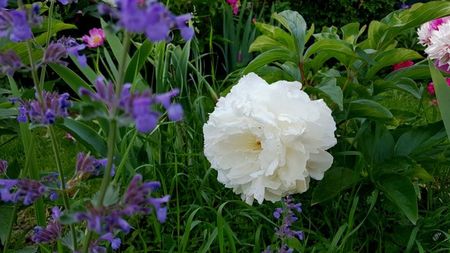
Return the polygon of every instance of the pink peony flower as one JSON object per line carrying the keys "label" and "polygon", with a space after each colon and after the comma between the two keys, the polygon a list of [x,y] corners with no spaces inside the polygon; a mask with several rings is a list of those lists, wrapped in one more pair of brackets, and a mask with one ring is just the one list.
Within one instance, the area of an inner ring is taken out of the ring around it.
{"label": "pink peony flower", "polygon": [[102,45],[104,45],[103,44],[105,40],[105,35],[103,29],[99,28],[94,28],[89,31],[89,35],[84,35],[82,38],[83,42],[90,48],[96,48]]}
{"label": "pink peony flower", "polygon": [[431,39],[432,33],[433,31],[437,31],[441,28],[439,27],[444,24],[450,20],[450,18],[448,17],[442,17],[444,18],[439,18],[428,22],[421,25],[417,32],[419,37],[419,43],[423,45],[424,46],[428,46],[432,44]]}
{"label": "pink peony flower", "polygon": [[227,3],[231,6],[233,10],[233,14],[236,15],[237,15],[239,11],[240,1],[241,0],[227,0]]}
{"label": "pink peony flower", "polygon": [[409,67],[414,65],[414,62],[412,60],[408,60],[408,61],[401,62],[393,65],[393,70],[395,71],[400,69]]}

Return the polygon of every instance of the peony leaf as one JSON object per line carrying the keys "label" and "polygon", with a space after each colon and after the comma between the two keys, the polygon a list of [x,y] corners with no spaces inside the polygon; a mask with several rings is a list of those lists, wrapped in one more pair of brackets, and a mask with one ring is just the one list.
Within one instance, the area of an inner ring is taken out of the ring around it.
{"label": "peony leaf", "polygon": [[253,72],[262,67],[270,63],[278,61],[282,62],[291,61],[296,62],[296,58],[294,53],[286,49],[280,48],[276,48],[271,50],[264,52],[256,57],[253,61],[250,62],[248,66],[243,70],[244,74],[249,74],[247,73]]}
{"label": "peony leaf", "polygon": [[394,49],[388,50],[377,53],[374,59],[375,65],[369,68],[366,75],[368,79],[372,78],[379,71],[385,67],[391,66],[397,63],[409,60],[414,60],[423,58],[419,53],[413,50],[402,48],[396,48]]}
{"label": "peony leaf", "polygon": [[349,103],[348,119],[355,118],[370,118],[384,120],[392,119],[393,117],[392,113],[385,107],[378,103],[372,100],[364,99],[358,99],[360,100],[355,100]]}
{"label": "peony leaf", "polygon": [[335,103],[336,103],[341,111],[343,110],[343,93],[341,89],[336,83],[336,78],[329,78],[326,80],[318,86],[317,85],[318,90],[319,90],[325,94]]}
{"label": "peony leaf", "polygon": [[383,124],[375,122],[366,121],[367,123],[363,124],[357,136],[357,146],[359,150],[363,153],[366,160],[369,164],[379,164],[389,159],[393,156],[395,143],[392,135],[389,131]]}
{"label": "peony leaf", "polygon": [[434,84],[439,107],[442,119],[446,128],[448,137],[450,140],[450,87],[448,86],[446,81],[440,72],[436,69],[434,65],[430,61],[430,70],[431,74]]}
{"label": "peony leaf", "polygon": [[412,183],[408,177],[403,176],[396,174],[386,174],[379,178],[377,182],[378,188],[384,192],[388,198],[390,200],[402,211],[411,222],[415,225],[418,219],[418,214],[417,197],[416,192]]}
{"label": "peony leaf", "polygon": [[286,10],[280,13],[275,13],[271,16],[282,24],[286,29],[288,29],[295,39],[295,43],[297,51],[296,53],[301,56],[303,53],[305,47],[306,31],[307,27],[306,23],[304,19],[297,11]]}
{"label": "peony leaf", "polygon": [[326,172],[324,177],[315,188],[312,195],[312,205],[320,203],[334,197],[344,190],[350,188],[360,180],[359,175],[352,170],[347,168],[333,168]]}

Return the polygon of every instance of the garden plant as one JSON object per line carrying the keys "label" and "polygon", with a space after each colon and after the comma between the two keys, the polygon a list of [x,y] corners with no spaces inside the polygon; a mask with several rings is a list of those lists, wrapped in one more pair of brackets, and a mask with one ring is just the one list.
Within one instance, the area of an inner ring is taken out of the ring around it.
{"label": "garden plant", "polygon": [[[347,1],[337,1],[331,5],[350,11],[347,17],[325,19],[337,23],[325,24],[312,10],[318,5],[304,1],[194,0],[172,1],[142,0],[70,0],[16,1],[0,0],[0,252],[93,252],[244,252],[449,252],[450,245],[450,1],[432,1],[411,4],[384,0],[372,5],[372,0],[357,7],[368,12],[361,14]],[[384,4],[394,11],[383,16],[373,17]]]}

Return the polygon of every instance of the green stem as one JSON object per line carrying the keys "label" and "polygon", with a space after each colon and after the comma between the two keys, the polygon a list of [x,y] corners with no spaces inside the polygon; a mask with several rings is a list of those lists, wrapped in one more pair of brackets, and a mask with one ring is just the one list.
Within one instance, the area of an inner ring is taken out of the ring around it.
{"label": "green stem", "polygon": [[[59,150],[55,132],[52,126],[48,127],[50,133],[52,145],[55,161],[59,175],[59,176],[61,183],[61,190],[65,209],[68,211],[70,210],[70,204],[69,197],[66,190],[66,184],[64,174],[58,150]],[[73,239],[73,249],[76,250],[77,248],[77,241],[75,228],[73,224],[71,224],[70,226],[72,241]]]}
{"label": "green stem", "polygon": [[117,168],[115,176],[113,182],[114,185],[116,185],[120,178],[123,173],[124,167],[125,169],[125,164],[127,160],[128,155],[132,148],[138,133],[136,130],[135,130],[130,142],[127,147],[125,152],[122,157],[122,159],[118,167]]}
{"label": "green stem", "polygon": [[[50,4],[48,16],[48,22],[47,31],[46,44],[44,45],[49,45],[52,34],[53,22],[53,18],[54,6],[55,0],[50,0]],[[41,71],[40,80],[39,85],[40,83],[40,89],[43,90],[43,85],[45,80],[45,76],[46,72],[47,64],[43,64]]]}
{"label": "green stem", "polygon": [[[109,185],[111,181],[111,171],[112,169],[115,150],[115,146],[117,137],[117,120],[115,119],[116,115],[117,105],[115,103],[111,109],[110,116],[111,118],[109,130],[107,146],[108,146],[107,161],[107,165],[105,169],[99,193],[99,195],[96,208],[103,206],[104,199]],[[116,79],[116,101],[118,101],[120,97],[120,91],[124,81],[125,77],[125,71],[127,63],[128,52],[130,45],[130,34],[125,32],[123,40],[123,52],[122,57],[119,62],[119,68],[118,75]],[[85,238],[82,251],[84,253],[89,253],[89,247],[92,236],[92,231],[89,230],[86,235]]]}

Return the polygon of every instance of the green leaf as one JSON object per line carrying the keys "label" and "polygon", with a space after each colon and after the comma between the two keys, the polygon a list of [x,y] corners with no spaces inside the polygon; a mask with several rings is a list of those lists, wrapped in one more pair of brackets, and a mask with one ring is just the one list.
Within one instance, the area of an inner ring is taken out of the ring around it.
{"label": "green leaf", "polygon": [[376,122],[367,123],[362,126],[358,134],[357,139],[357,146],[359,150],[363,153],[365,158],[369,164],[379,164],[386,160],[390,159],[393,156],[395,143],[392,135],[389,131],[383,124]]}
{"label": "green leaf", "polygon": [[441,115],[443,121],[446,129],[448,138],[450,139],[450,87],[448,86],[446,81],[440,72],[436,69],[434,65],[430,62],[430,70],[434,85]]}
{"label": "green leaf", "polygon": [[391,66],[394,64],[409,60],[414,60],[424,58],[420,54],[415,51],[410,49],[400,48],[397,48],[385,51],[381,51],[377,53],[374,59],[376,63],[371,67],[368,70],[366,75],[368,79],[372,78],[378,71],[385,67]]}
{"label": "green leaf", "polygon": [[334,197],[344,190],[350,188],[359,181],[359,175],[352,170],[347,168],[333,168],[326,172],[324,177],[314,189],[312,196],[312,205],[320,203]]}
{"label": "green leaf", "polygon": [[0,108],[0,119],[9,118],[16,116],[17,116],[17,110],[13,108]]}
{"label": "green leaf", "polygon": [[150,41],[146,40],[134,54],[130,62],[126,71],[125,78],[125,82],[128,83],[133,83],[137,75],[140,71],[144,65],[147,59],[150,54],[153,47],[153,45]]}
{"label": "green leaf", "polygon": [[280,13],[275,13],[271,16],[282,24],[286,29],[288,29],[295,39],[295,43],[297,50],[297,54],[301,56],[303,53],[305,45],[305,39],[307,27],[306,23],[303,17],[296,11],[287,10]]}
{"label": "green leaf", "polygon": [[415,65],[397,70],[390,73],[383,79],[393,81],[395,82],[403,78],[407,78],[415,80],[421,79],[428,80],[430,76],[430,73],[429,66],[424,64],[415,64]]}
{"label": "green leaf", "polygon": [[256,57],[254,60],[250,62],[243,72],[245,74],[256,71],[258,69],[270,63],[278,61],[282,62],[289,61],[295,61],[295,55],[291,52],[285,49],[276,48],[268,51],[264,52]]}
{"label": "green leaf", "polygon": [[364,99],[358,99],[360,100],[355,100],[349,103],[348,119],[355,118],[371,118],[381,120],[385,120],[392,119],[393,117],[392,113],[385,107],[378,103],[372,100]]}
{"label": "green leaf", "polygon": [[400,209],[413,224],[416,224],[418,217],[418,211],[416,191],[415,192],[414,186],[408,177],[403,176],[396,174],[386,174],[378,179],[377,184],[378,188],[384,192],[388,198],[390,200]]}
{"label": "green leaf", "polygon": [[250,45],[249,52],[262,52],[270,50],[276,48],[285,48],[285,46],[283,44],[276,40],[270,37],[265,35],[261,35],[256,38],[254,42]]}
{"label": "green leaf", "polygon": [[322,39],[314,43],[306,50],[305,55],[305,59],[309,58],[313,55],[317,53],[322,53],[326,55],[325,59],[322,60],[323,62],[333,57],[337,59],[341,62],[347,65],[354,59],[360,58],[354,51],[351,44],[345,41],[340,40],[336,39]]}
{"label": "green leaf", "polygon": [[70,69],[68,67],[58,64],[49,64],[50,67],[66,82],[75,93],[79,94],[79,92],[80,88],[84,88],[88,90],[93,91],[93,90],[90,85],[83,80],[83,79]]}
{"label": "green leaf", "polygon": [[333,102],[337,104],[340,110],[343,110],[343,93],[341,89],[336,83],[336,78],[330,78],[332,79],[327,79],[318,86],[317,87],[318,91],[319,90],[328,96]]}
{"label": "green leaf", "polygon": [[[268,38],[278,43],[271,42],[271,44],[276,44],[279,46],[295,51],[296,47],[294,39],[290,34],[286,32],[282,29],[278,27],[262,23],[257,22],[255,25],[258,30],[262,33],[264,37]],[[255,47],[253,44],[257,41],[260,36],[252,43],[251,47]],[[262,43],[259,40],[258,44]]]}
{"label": "green leaf", "polygon": [[58,125],[60,127],[68,131],[78,140],[90,150],[90,151],[103,156],[106,156],[107,152],[107,146],[105,140],[98,135],[96,131],[87,125],[79,121],[74,120],[70,118],[65,118],[63,123]]}
{"label": "green leaf", "polygon": [[433,124],[429,124],[425,126],[419,127],[414,128],[404,133],[399,137],[395,146],[395,155],[400,156],[407,156],[416,154],[420,155],[423,151],[427,149],[431,149],[433,146],[437,145],[445,140],[445,130],[443,124],[440,122],[438,122]]}
{"label": "green leaf", "polygon": [[14,207],[9,205],[0,205],[0,218],[1,216],[0,223],[0,240],[2,243],[3,244],[4,243],[9,232],[11,219],[13,218]]}

